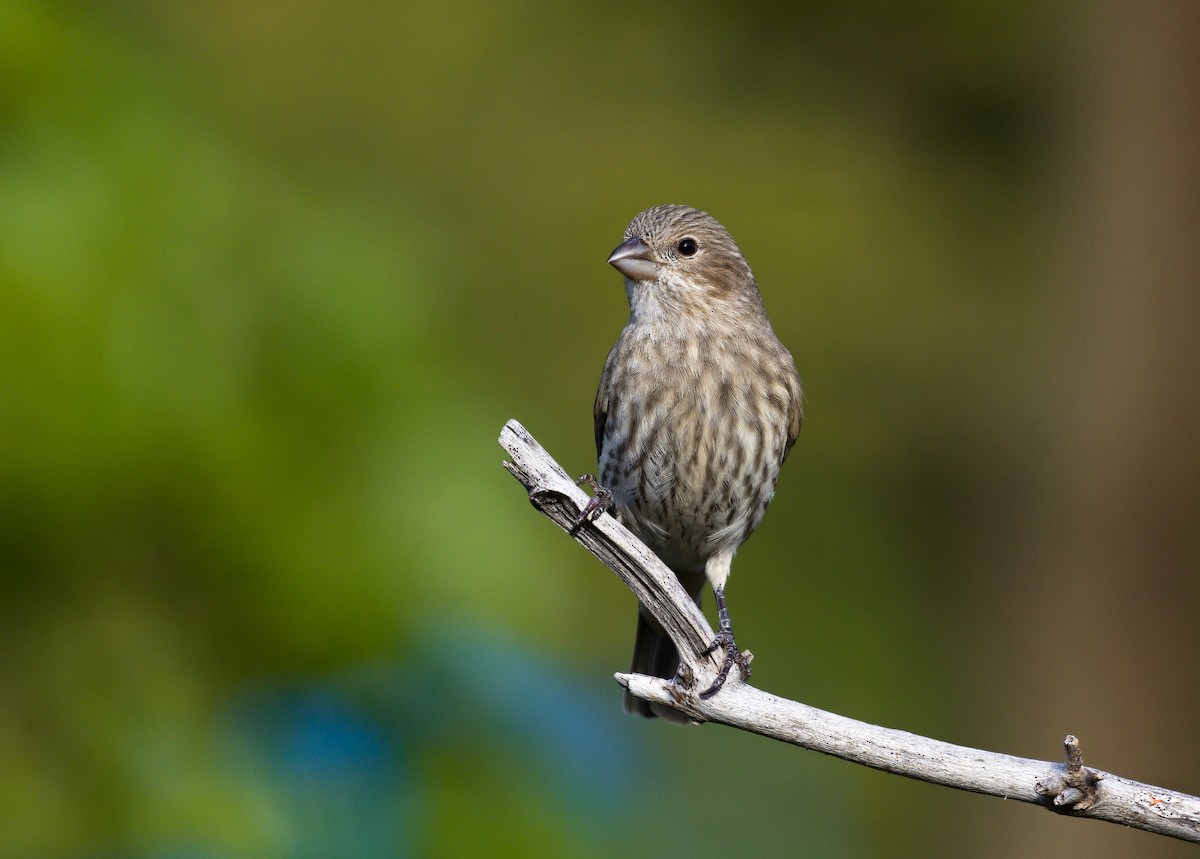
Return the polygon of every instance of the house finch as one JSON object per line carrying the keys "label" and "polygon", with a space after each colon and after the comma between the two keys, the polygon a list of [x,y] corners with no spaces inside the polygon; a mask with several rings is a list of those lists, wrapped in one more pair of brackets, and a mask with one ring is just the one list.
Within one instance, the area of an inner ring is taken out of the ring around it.
{"label": "house finch", "polygon": [[[802,385],[792,357],[771,328],[752,271],[729,233],[708,214],[683,205],[662,205],[635,216],[608,262],[624,275],[631,315],[604,366],[595,404],[595,431],[599,462],[599,484],[607,490],[618,517],[671,568],[698,605],[705,577],[711,583],[718,608],[720,629],[708,652],[723,649],[725,658],[716,681],[700,695],[708,698],[721,688],[735,663],[747,677],[750,667],[736,645],[725,598],[725,587],[735,552],[758,525],[774,493],[778,473],[799,432],[802,416]],[[680,662],[676,649],[657,621],[640,605],[632,672],[674,678]],[[626,692],[625,711],[686,721],[681,712],[635,698]]]}

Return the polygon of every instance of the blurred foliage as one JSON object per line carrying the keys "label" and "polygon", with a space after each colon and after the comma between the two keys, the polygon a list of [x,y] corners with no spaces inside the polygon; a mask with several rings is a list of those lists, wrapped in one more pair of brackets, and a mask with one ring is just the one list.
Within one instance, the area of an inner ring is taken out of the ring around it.
{"label": "blurred foliage", "polygon": [[[810,415],[765,525],[734,565],[731,605],[763,686],[833,709],[966,743],[1002,746],[1005,734],[984,734],[986,667],[960,643],[980,615],[980,588],[961,577],[1029,491],[1028,462],[1052,392],[1029,381],[1044,361],[1052,217],[1046,182],[1070,16],[1064,8],[1021,2],[661,4],[224,2],[197,4],[128,0],[89,4],[16,0],[0,5],[0,645],[0,851],[13,856],[608,856],[620,850],[682,855],[960,855],[995,806],[913,833],[933,791],[719,729],[677,730],[621,718],[611,671],[623,668],[633,631],[633,601],[589,558],[532,514],[503,470],[494,440],[505,419],[518,416],[569,469],[592,468],[591,398],[602,361],[625,316],[619,278],[602,264],[631,215],[656,202],[686,202],[711,210],[738,237],[760,280],[775,324],[805,375]],[[1010,751],[1053,757],[1054,724],[1043,747]]]}

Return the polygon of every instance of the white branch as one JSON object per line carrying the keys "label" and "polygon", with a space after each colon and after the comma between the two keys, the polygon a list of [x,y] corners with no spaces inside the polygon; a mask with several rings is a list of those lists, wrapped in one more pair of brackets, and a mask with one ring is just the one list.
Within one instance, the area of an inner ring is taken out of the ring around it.
{"label": "white branch", "polygon": [[[736,675],[710,700],[701,700],[697,691],[706,688],[719,667],[714,657],[701,655],[715,634],[673,574],[647,547],[607,513],[579,528],[573,537],[617,574],[667,630],[681,654],[681,671],[675,681],[635,674],[617,674],[615,679],[638,697],[684,710],[696,721],[728,725],[892,773],[950,787],[1032,803],[1071,816],[1100,819],[1200,843],[1200,798],[1083,767],[1078,742],[1072,735],[1065,738],[1065,763],[1039,761],[954,745],[902,731],[864,723],[769,694],[738,680]],[[589,497],[515,419],[504,426],[499,441],[512,458],[503,465],[527,488],[533,506],[569,533]]]}

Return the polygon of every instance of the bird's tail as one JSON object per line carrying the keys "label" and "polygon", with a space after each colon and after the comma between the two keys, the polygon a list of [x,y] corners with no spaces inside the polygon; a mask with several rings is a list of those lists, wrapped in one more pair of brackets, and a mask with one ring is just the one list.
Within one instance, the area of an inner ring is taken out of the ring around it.
{"label": "bird's tail", "polygon": [[[639,607],[635,643],[630,672],[669,679],[675,676],[680,662],[676,647],[661,626],[640,604]],[[623,699],[624,712],[652,718],[656,716],[678,723],[689,723],[689,717],[681,711],[661,704],[652,703],[636,697],[626,690]],[[701,589],[704,579],[700,576],[695,587],[687,587],[699,606]]]}

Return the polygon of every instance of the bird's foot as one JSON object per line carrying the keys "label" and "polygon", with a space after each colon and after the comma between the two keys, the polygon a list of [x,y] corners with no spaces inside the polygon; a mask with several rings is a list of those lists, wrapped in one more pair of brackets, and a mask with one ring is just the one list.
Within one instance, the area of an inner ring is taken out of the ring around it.
{"label": "bird's foot", "polygon": [[587,504],[583,507],[571,528],[569,533],[574,536],[585,522],[593,522],[611,506],[613,498],[612,493],[601,485],[593,474],[584,474],[575,481],[577,486],[589,485],[593,493]]}
{"label": "bird's foot", "polygon": [[717,633],[712,643],[703,651],[702,655],[709,655],[720,649],[725,651],[725,658],[717,677],[709,687],[700,693],[700,698],[707,700],[716,694],[724,685],[727,680],[733,666],[737,665],[743,681],[750,676],[752,655],[749,651],[739,651],[731,629],[724,629]]}

